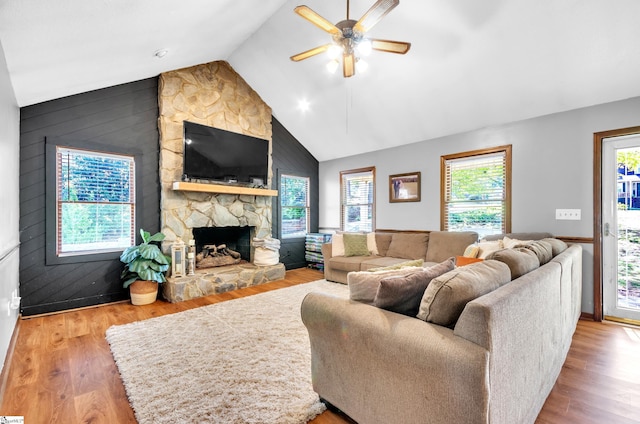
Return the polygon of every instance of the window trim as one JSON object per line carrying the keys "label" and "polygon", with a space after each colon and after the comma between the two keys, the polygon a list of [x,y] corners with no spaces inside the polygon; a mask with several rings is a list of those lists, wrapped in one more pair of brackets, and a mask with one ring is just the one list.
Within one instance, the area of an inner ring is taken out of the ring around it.
{"label": "window trim", "polygon": [[74,263],[95,262],[119,259],[121,251],[94,253],[64,256],[58,256],[57,251],[57,192],[56,188],[57,174],[56,164],[57,160],[57,147],[63,147],[74,149],[133,156],[135,165],[135,201],[134,215],[136,239],[137,244],[140,240],[138,230],[142,217],[142,203],[143,195],[142,191],[143,157],[141,150],[84,141],[75,140],[64,137],[46,137],[45,142],[45,253],[45,265],[54,265]]}
{"label": "window trim", "polygon": [[283,215],[282,211],[284,207],[294,207],[292,206],[286,206],[282,205],[280,196],[278,196],[278,218],[279,238],[282,240],[288,240],[305,239],[307,234],[311,233],[311,177],[308,175],[304,175],[294,172],[283,171],[278,173],[278,190],[281,190],[282,182],[283,177],[299,178],[303,178],[307,180],[307,202],[306,209],[307,213],[306,232],[304,236],[285,236],[283,233],[282,217]]}
{"label": "window trim", "polygon": [[503,229],[504,233],[511,233],[511,207],[512,199],[511,195],[512,179],[512,145],[503,145],[498,147],[480,149],[441,156],[441,173],[440,177],[441,185],[440,212],[440,228],[443,232],[447,228],[446,223],[446,180],[446,163],[450,160],[469,158],[479,156],[500,153],[505,153],[505,211]]}
{"label": "window trim", "polygon": [[344,232],[344,209],[345,205],[343,197],[344,189],[344,177],[350,174],[354,174],[366,172],[371,172],[372,174],[373,187],[372,194],[372,201],[371,203],[372,207],[371,230],[373,233],[376,229],[376,170],[375,166],[369,166],[371,167],[366,167],[342,171],[340,171],[340,194],[339,192],[340,200],[340,230]]}

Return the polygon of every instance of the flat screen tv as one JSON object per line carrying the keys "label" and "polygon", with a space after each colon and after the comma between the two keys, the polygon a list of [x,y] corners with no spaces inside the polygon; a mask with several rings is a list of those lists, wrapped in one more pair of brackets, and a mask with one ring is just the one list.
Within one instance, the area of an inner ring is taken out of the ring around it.
{"label": "flat screen tv", "polygon": [[184,120],[184,145],[183,168],[183,181],[204,180],[234,184],[263,186],[267,184],[269,142],[266,140],[190,122]]}

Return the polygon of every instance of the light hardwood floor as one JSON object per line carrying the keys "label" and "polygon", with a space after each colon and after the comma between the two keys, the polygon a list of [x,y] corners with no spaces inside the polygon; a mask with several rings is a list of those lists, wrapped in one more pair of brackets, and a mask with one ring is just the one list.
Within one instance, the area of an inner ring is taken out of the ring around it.
{"label": "light hardwood floor", "polygon": [[[25,416],[25,422],[30,424],[49,423],[136,423],[105,337],[105,331],[110,326],[177,312],[222,301],[316,280],[323,277],[320,272],[306,269],[288,271],[285,280],[175,304],[159,301],[152,305],[135,307],[127,303],[109,305],[19,321],[14,354],[8,368],[8,380],[0,414]],[[640,329],[613,324],[580,321],[566,362],[556,384],[536,422],[540,424],[640,423]],[[347,417],[328,411],[311,421],[312,424],[352,424]]]}

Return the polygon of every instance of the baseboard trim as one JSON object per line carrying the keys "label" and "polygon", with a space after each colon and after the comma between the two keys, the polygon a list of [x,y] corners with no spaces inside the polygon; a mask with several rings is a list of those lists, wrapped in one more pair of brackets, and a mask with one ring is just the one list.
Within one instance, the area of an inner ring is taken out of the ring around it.
{"label": "baseboard trim", "polygon": [[10,372],[10,364],[11,366],[20,328],[20,318],[16,322],[8,348],[8,349],[0,376],[0,406],[3,404],[5,391],[7,386],[8,376]]}
{"label": "baseboard trim", "polygon": [[131,301],[127,299],[128,300],[123,300],[115,301],[86,306],[69,309],[62,310],[31,315],[25,316],[21,316],[21,319],[26,320],[36,318],[49,316],[68,313],[71,312],[78,311],[112,305],[117,304],[125,303],[129,303]]}
{"label": "baseboard trim", "polygon": [[581,321],[582,320],[586,320],[595,321],[594,316],[594,314],[590,313],[582,312],[580,316]]}

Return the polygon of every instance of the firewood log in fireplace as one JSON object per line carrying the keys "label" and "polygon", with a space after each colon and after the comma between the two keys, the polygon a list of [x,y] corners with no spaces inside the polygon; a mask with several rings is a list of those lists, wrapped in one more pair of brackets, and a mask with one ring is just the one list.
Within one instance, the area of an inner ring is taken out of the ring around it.
{"label": "firewood log in fireplace", "polygon": [[196,257],[196,268],[206,268],[223,266],[237,264],[241,262],[241,254],[229,248],[224,244],[220,245],[204,245],[202,251]]}

